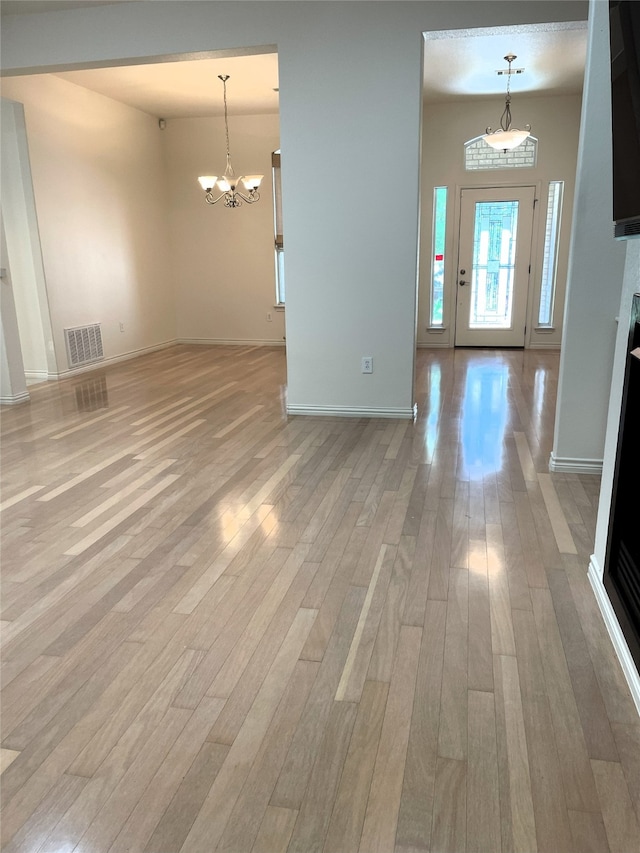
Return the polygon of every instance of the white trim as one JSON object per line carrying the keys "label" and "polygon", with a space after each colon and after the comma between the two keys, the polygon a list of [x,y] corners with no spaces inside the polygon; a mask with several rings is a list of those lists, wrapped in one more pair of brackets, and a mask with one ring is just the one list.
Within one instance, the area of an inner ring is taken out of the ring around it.
{"label": "white trim", "polygon": [[303,415],[333,417],[354,417],[408,419],[414,419],[417,415],[417,404],[408,408],[399,408],[385,407],[381,408],[367,407],[341,407],[337,406],[297,405],[287,404],[286,410],[288,415]]}
{"label": "white trim", "polygon": [[[198,345],[256,346],[285,346],[285,340],[233,340],[211,339],[198,339],[178,338],[135,350],[85,365],[67,369],[56,373],[49,373],[42,371],[25,372],[25,378],[31,382],[57,381],[87,372],[94,371],[116,363],[132,359],[147,354],[181,344]],[[4,401],[0,397],[0,404]]]}
{"label": "white trim", "polygon": [[532,343],[530,338],[530,341],[526,349],[541,350],[545,349],[548,350],[555,350],[557,351],[561,349],[561,342],[538,342]]}
{"label": "white trim", "polygon": [[201,345],[214,345],[237,346],[263,346],[267,347],[278,346],[285,347],[285,340],[281,338],[273,340],[267,339],[262,340],[254,339],[239,340],[239,339],[179,338],[174,342],[178,344]]}
{"label": "white trim", "polygon": [[605,624],[629,687],[633,700],[640,715],[640,676],[636,667],[621,629],[614,610],[602,581],[602,572],[597,562],[595,555],[591,555],[588,573],[588,577],[590,582]]}
{"label": "white trim", "polygon": [[602,474],[603,464],[603,459],[598,459],[563,457],[558,457],[552,452],[550,456],[549,465],[549,471],[557,473],[592,474]]}
{"label": "white trim", "polygon": [[36,371],[31,371],[25,370],[25,380],[32,383],[41,382],[46,382],[49,378],[49,372],[40,370]]}
{"label": "white trim", "polygon": [[452,346],[450,342],[447,340],[442,342],[438,341],[418,341],[416,345],[418,349],[447,348],[451,348]]}
{"label": "white trim", "polygon": [[142,348],[119,355],[104,359],[100,361],[54,373],[49,373],[46,378],[50,380],[56,380],[65,379],[83,373],[101,369],[109,365],[135,358],[142,355],[168,348],[176,344],[175,340],[165,342]]}
{"label": "white trim", "polygon": [[15,405],[30,401],[30,395],[28,390],[17,395],[5,396],[0,396],[0,405]]}

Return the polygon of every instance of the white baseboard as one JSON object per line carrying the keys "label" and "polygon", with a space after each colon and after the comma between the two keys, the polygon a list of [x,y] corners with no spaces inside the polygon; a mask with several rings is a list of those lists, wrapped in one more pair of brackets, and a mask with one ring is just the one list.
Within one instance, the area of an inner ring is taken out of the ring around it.
{"label": "white baseboard", "polygon": [[563,457],[558,457],[552,452],[550,456],[549,465],[549,471],[557,473],[592,474],[601,475],[603,467],[603,459],[598,459]]}
{"label": "white baseboard", "polygon": [[288,415],[301,415],[335,417],[414,419],[417,414],[417,405],[406,408],[401,407],[397,408],[353,407],[299,405],[292,405],[288,404],[286,410]]}
{"label": "white baseboard", "polygon": [[589,565],[588,576],[610,637],[619,660],[637,709],[640,715],[640,676],[634,662],[605,588],[602,581],[603,573],[598,564],[596,557],[592,554]]}
{"label": "white baseboard", "polygon": [[25,370],[25,380],[29,383],[34,384],[47,381],[50,377],[48,371],[31,371]]}
{"label": "white baseboard", "polygon": [[5,396],[0,396],[0,405],[15,405],[30,401],[30,396],[27,390],[21,394]]}
{"label": "white baseboard", "polygon": [[[85,365],[56,372],[25,372],[26,381],[37,382],[56,381],[72,377],[87,372],[95,371],[108,366],[180,344],[207,345],[244,346],[285,347],[285,340],[251,340],[197,339],[181,338],[167,341],[154,345],[142,348]],[[0,404],[4,401],[0,397]]]}
{"label": "white baseboard", "polygon": [[177,344],[212,345],[241,346],[272,346],[285,347],[285,340],[246,340],[202,339],[178,338],[135,350],[85,365],[49,373],[43,371],[35,372],[25,372],[26,380],[34,382],[55,381],[72,377],[83,373],[97,370],[104,367],[168,348]]}
{"label": "white baseboard", "polygon": [[[417,341],[416,345],[417,349],[427,349],[448,348],[452,348],[454,345],[447,340],[443,342],[427,341]],[[530,343],[525,349],[542,350],[553,350],[558,351],[562,348],[560,343],[541,343]]]}
{"label": "white baseboard", "polygon": [[86,365],[72,368],[56,373],[49,373],[47,377],[50,380],[59,380],[68,378],[83,373],[97,370],[113,364],[136,358],[143,355],[168,348],[175,345],[176,341],[173,340],[142,348]]}
{"label": "white baseboard", "polygon": [[267,339],[260,340],[252,339],[214,339],[208,338],[204,339],[198,338],[178,338],[174,343],[193,345],[213,345],[236,346],[258,346],[271,347],[275,346],[284,347],[286,342],[282,339],[277,339],[273,340]]}

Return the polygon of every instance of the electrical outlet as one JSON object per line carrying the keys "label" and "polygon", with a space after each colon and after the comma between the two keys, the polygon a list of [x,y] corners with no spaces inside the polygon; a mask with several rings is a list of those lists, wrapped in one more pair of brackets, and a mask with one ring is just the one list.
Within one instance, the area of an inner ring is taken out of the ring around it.
{"label": "electrical outlet", "polygon": [[267,311],[266,318],[268,322],[272,322],[272,313]]}
{"label": "electrical outlet", "polygon": [[121,333],[124,333],[124,324],[125,323],[121,322],[119,324],[119,329]]}
{"label": "electrical outlet", "polygon": [[370,355],[366,357],[362,357],[361,370],[363,374],[369,374],[373,373],[373,359]]}

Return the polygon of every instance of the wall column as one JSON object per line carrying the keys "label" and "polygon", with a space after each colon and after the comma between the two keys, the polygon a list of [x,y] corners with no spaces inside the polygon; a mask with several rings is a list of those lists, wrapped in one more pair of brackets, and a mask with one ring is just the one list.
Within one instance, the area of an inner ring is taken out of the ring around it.
{"label": "wall column", "polygon": [[625,245],[613,239],[609,49],[608,38],[608,4],[591,0],[589,16],[589,39],[585,77],[573,218],[553,449],[549,470],[579,473],[600,473],[602,466],[616,334],[616,316],[620,300],[625,258]]}
{"label": "wall column", "polygon": [[2,98],[2,212],[6,237],[6,257],[10,263],[13,281],[14,308],[21,337],[25,370],[32,379],[46,380],[57,371],[47,296],[28,149],[23,107],[18,103]]}
{"label": "wall column", "polygon": [[[0,274],[0,404],[13,404],[27,401],[29,397],[26,385],[11,279],[9,266],[4,266]],[[0,216],[1,259],[4,264],[8,263],[4,225]]]}

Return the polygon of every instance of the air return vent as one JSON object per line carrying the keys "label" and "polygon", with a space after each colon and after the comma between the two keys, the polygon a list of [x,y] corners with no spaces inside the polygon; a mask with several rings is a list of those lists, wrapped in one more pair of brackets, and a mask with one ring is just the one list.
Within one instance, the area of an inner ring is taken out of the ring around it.
{"label": "air return vent", "polygon": [[100,324],[64,329],[69,366],[71,367],[99,361],[104,358]]}

